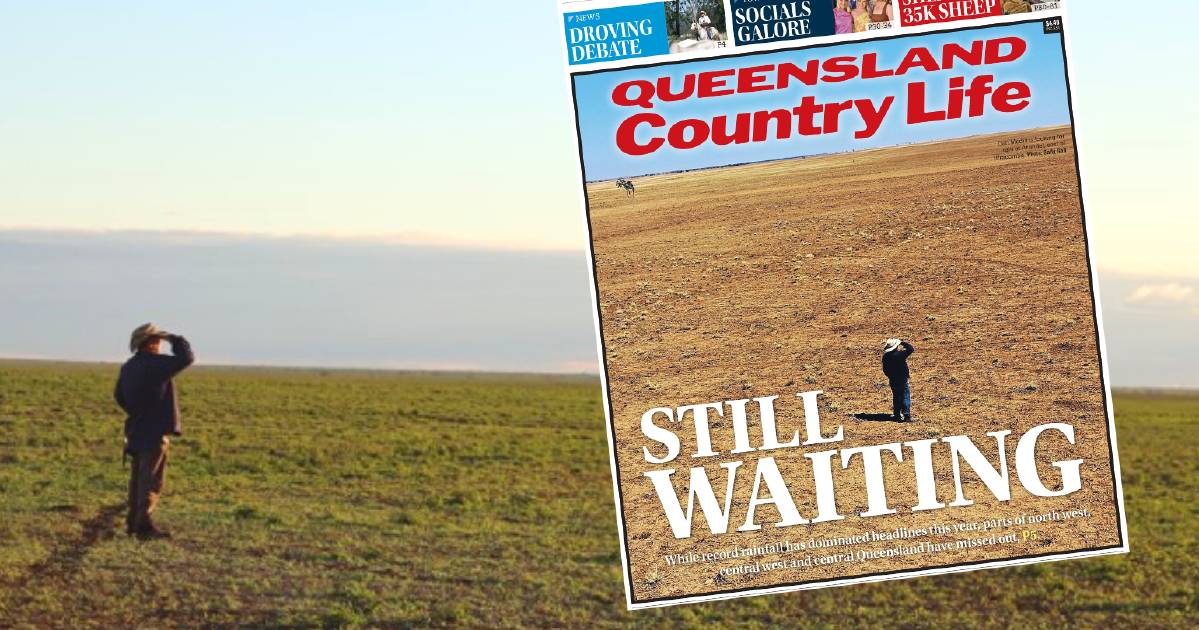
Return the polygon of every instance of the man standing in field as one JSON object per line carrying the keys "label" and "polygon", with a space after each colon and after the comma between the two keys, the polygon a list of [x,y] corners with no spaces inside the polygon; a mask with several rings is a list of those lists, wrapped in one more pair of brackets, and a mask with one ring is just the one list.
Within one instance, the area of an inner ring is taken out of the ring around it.
{"label": "man standing in field", "polygon": [[[134,354],[121,368],[114,395],[117,403],[127,414],[125,425],[125,453],[133,458],[128,493],[127,533],[143,539],[168,538],[169,534],[158,528],[151,518],[164,487],[169,441],[168,435],[181,435],[179,406],[172,378],[194,363],[194,356],[188,342],[181,336],[168,333],[149,323],[134,329],[130,341],[130,349]],[[159,354],[163,338],[171,344],[171,355]]]}
{"label": "man standing in field", "polygon": [[911,422],[911,408],[908,365],[906,360],[914,351],[914,346],[908,342],[897,338],[885,340],[882,361],[883,372],[888,378],[893,400],[893,418],[900,422]]}

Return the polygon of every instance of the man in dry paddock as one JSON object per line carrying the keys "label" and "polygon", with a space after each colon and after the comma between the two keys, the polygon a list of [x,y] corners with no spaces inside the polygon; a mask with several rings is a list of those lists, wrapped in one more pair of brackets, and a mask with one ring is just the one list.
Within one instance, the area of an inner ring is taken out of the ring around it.
{"label": "man in dry paddock", "polygon": [[[151,518],[164,486],[170,435],[181,435],[180,413],[173,378],[195,361],[189,344],[183,337],[163,331],[149,322],[133,330],[130,341],[130,349],[134,354],[121,368],[114,395],[117,403],[127,414],[125,425],[125,453],[133,458],[128,493],[127,534],[135,535],[144,540],[169,537],[168,533],[158,528]],[[164,339],[171,344],[171,355],[160,354],[160,346]]]}
{"label": "man in dry paddock", "polygon": [[910,376],[907,363],[907,359],[915,350],[911,343],[897,338],[893,338],[885,341],[883,345],[882,365],[884,373],[888,378],[893,400],[893,419],[900,422],[912,422],[909,378]]}

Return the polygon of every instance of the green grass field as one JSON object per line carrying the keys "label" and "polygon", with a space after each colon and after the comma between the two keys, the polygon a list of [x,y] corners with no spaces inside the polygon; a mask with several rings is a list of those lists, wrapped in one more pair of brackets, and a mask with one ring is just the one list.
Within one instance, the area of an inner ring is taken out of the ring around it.
{"label": "green grass field", "polygon": [[806,592],[634,613],[625,611],[599,386],[584,378],[269,370],[194,369],[180,379],[186,436],[176,440],[158,521],[176,534],[172,541],[140,543],[123,535],[123,490],[127,472],[119,459],[122,418],[110,400],[115,366],[0,362],[0,626],[82,628],[227,626],[284,627],[679,627],[1028,626],[1194,627],[1199,624],[1199,424],[1199,395],[1120,394],[1115,401],[1133,550],[1130,555]]}

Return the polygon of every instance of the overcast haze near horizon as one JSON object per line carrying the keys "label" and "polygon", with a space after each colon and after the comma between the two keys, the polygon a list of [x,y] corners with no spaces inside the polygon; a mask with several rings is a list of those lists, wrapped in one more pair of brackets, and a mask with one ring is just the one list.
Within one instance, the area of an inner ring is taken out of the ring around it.
{"label": "overcast haze near horizon", "polygon": [[313,239],[141,233],[74,234],[0,231],[0,292],[16,297],[19,308],[0,308],[0,356],[36,358],[124,361],[131,328],[147,320],[189,337],[202,363],[221,364],[547,372],[596,372],[585,257],[581,253],[494,251]]}
{"label": "overcast haze near horizon", "polygon": [[[555,12],[552,3],[455,4],[455,17],[477,5],[478,20],[454,18],[454,37],[420,24],[447,22],[438,5],[364,1],[353,6],[322,2],[204,3],[11,3],[1,6],[0,121],[0,356],[117,361],[129,328],[149,318],[191,333],[204,361],[225,363],[580,372],[597,370],[574,139]],[[1114,384],[1199,387],[1192,330],[1199,321],[1199,215],[1182,175],[1193,169],[1199,95],[1183,64],[1199,51],[1184,21],[1111,20],[1127,9],[1113,0],[1076,2],[1070,11],[1071,70],[1093,248],[1101,277]],[[500,55],[477,45],[511,32]]]}

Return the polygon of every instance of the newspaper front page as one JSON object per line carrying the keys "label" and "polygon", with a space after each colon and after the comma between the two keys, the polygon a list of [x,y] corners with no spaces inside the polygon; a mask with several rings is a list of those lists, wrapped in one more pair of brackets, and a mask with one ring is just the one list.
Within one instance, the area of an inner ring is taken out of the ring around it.
{"label": "newspaper front page", "polygon": [[1085,206],[1069,79],[1068,30],[1062,3],[1018,0],[694,0],[671,2],[561,2],[562,36],[577,130],[583,217],[588,229],[614,488],[628,607],[640,608],[1124,552],[1128,549],[1101,324],[1087,237]]}

